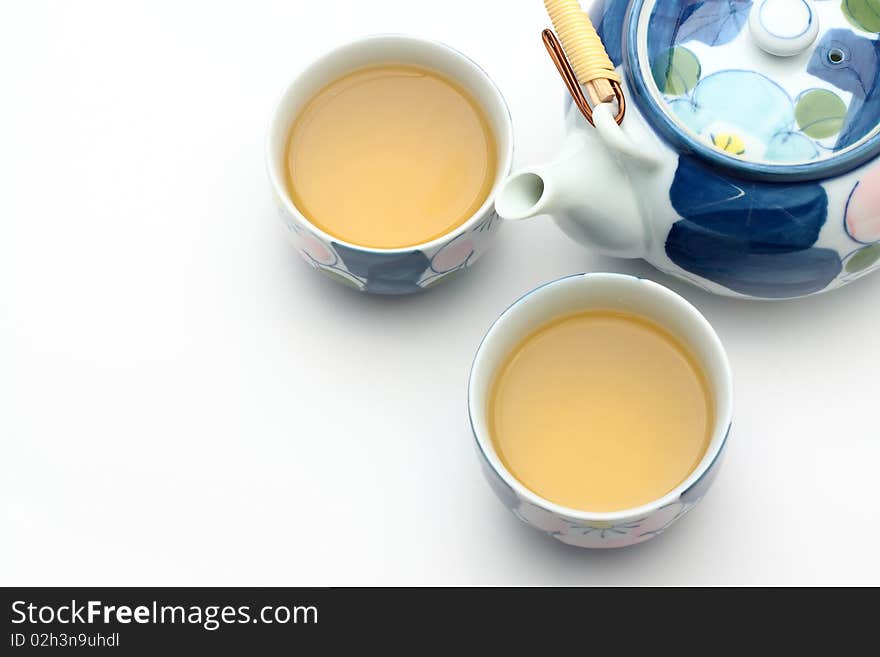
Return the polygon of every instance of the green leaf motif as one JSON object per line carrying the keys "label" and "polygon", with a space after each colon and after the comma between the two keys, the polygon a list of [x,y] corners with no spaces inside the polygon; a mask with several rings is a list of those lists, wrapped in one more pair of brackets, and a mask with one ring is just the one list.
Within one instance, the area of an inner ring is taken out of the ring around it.
{"label": "green leaf motif", "polygon": [[869,32],[880,33],[880,0],[842,0],[841,8],[847,19],[856,27],[864,31]]}
{"label": "green leaf motif", "polygon": [[814,89],[802,95],[797,104],[795,112],[797,123],[801,131],[813,139],[826,139],[839,133],[844,126],[848,109],[844,101],[834,93],[828,90]]}
{"label": "green leaf motif", "polygon": [[353,289],[360,291],[361,287],[352,279],[332,269],[318,267],[318,270],[329,278],[333,279],[342,284]]}
{"label": "green leaf motif", "polygon": [[659,90],[666,95],[681,96],[686,94],[696,86],[701,76],[701,65],[695,54],[686,48],[677,46],[660,55],[655,61],[652,67],[652,73]]}
{"label": "green leaf motif", "polygon": [[852,274],[861,272],[871,267],[880,261],[880,244],[874,244],[857,251],[854,255],[850,257],[846,264],[846,272]]}

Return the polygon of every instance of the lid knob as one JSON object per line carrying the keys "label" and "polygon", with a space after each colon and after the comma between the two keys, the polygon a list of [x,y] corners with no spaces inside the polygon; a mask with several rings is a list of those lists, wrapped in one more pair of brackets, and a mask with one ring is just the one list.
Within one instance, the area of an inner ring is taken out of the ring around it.
{"label": "lid knob", "polygon": [[819,32],[819,20],[811,0],[758,0],[753,7],[749,19],[750,31],[755,42],[762,50],[773,55],[785,57],[796,55],[805,51],[815,42]]}

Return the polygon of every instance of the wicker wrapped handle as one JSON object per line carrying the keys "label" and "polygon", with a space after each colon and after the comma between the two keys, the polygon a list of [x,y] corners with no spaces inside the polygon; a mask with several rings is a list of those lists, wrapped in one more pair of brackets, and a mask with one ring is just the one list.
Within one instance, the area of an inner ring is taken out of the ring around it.
{"label": "wicker wrapped handle", "polygon": [[[582,9],[578,0],[544,0],[544,4],[556,31],[547,30],[543,32],[544,43],[577,105],[589,122],[593,124],[592,107],[602,103],[617,101],[619,106],[617,124],[621,123],[625,114],[625,100],[621,85],[621,80],[598,34],[589,17]],[[581,85],[585,88],[590,101],[585,97]]]}

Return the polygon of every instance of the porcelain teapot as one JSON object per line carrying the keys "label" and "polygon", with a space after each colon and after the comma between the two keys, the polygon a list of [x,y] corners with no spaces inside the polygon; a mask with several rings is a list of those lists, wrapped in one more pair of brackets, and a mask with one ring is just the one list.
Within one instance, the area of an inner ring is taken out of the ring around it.
{"label": "porcelain teapot", "polygon": [[593,127],[571,101],[566,106],[567,139],[560,157],[553,163],[518,171],[506,180],[495,203],[499,216],[512,221],[549,213],[570,238],[612,256],[645,259],[656,267],[716,293],[746,298],[779,299],[804,296],[835,289],[880,267],[880,135],[880,17],[875,0],[596,0],[588,12],[622,80],[627,103],[626,117],[619,126],[609,104],[595,107]]}

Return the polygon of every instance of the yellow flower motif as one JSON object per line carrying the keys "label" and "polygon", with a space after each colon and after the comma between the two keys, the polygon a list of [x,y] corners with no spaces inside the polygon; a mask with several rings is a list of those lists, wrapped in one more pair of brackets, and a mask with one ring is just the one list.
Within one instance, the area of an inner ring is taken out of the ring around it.
{"label": "yellow flower motif", "polygon": [[608,521],[597,521],[587,522],[579,528],[581,533],[585,536],[592,535],[597,535],[604,540],[607,537],[624,536],[638,529],[646,518],[641,518],[628,522],[616,523]]}
{"label": "yellow flower motif", "polygon": [[610,529],[615,526],[612,522],[606,521],[593,521],[586,524],[591,528],[599,530],[606,530]]}
{"label": "yellow flower motif", "polygon": [[711,136],[713,145],[717,148],[732,155],[741,156],[745,154],[746,149],[745,144],[741,138],[734,134],[728,133],[723,133]]}

